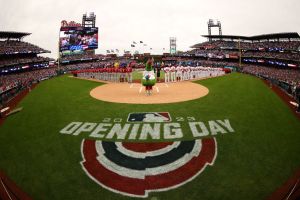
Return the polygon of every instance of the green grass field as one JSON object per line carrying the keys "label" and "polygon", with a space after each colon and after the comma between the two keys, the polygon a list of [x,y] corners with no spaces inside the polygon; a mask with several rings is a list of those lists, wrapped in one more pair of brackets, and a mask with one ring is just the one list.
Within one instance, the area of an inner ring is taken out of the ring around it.
{"label": "green grass field", "polygon": [[[83,171],[80,164],[82,160],[80,149],[82,139],[88,138],[88,134],[82,133],[77,136],[63,135],[59,131],[72,121],[89,122],[100,122],[105,118],[118,118],[127,119],[128,113],[135,112],[165,111],[170,113],[172,117],[185,117],[193,116],[199,121],[204,121],[222,119],[229,119],[235,132],[216,136],[218,147],[218,154],[214,165],[205,169],[196,179],[176,189],[164,192],[150,193],[149,198],[160,200],[165,199],[179,200],[186,199],[264,199],[287,180],[300,165],[300,122],[292,113],[288,106],[260,80],[251,76],[235,73],[227,76],[199,81],[196,82],[207,87],[210,91],[209,95],[199,99],[175,104],[147,105],[140,105],[120,104],[104,102],[94,99],[89,94],[90,90],[101,84],[90,81],[74,79],[67,76],[58,77],[41,83],[18,105],[24,107],[22,111],[8,118],[0,128],[0,168],[18,184],[25,191],[35,199],[128,199],[128,197],[113,193],[103,188],[91,180]],[[183,126],[184,134],[184,140],[194,139],[186,126]]]}
{"label": "green grass field", "polygon": [[[142,79],[142,77],[143,71],[134,71],[133,74],[133,78],[134,80],[138,80]],[[161,69],[160,78],[163,78],[164,76],[164,71],[162,70]]]}

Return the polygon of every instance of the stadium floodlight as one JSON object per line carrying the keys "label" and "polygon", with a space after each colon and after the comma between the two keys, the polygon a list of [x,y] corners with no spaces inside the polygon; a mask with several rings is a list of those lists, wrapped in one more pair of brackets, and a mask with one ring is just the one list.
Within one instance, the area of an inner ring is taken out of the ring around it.
{"label": "stadium floodlight", "polygon": [[177,46],[176,41],[177,41],[176,37],[170,37],[170,54],[173,55],[171,54],[176,54],[177,50]]}
{"label": "stadium floodlight", "polygon": [[209,19],[208,24],[211,26],[218,26],[222,23],[217,19]]}
{"label": "stadium floodlight", "polygon": [[218,22],[215,18],[212,22],[213,25],[217,25],[218,23]]}
{"label": "stadium floodlight", "polygon": [[[211,28],[217,27],[219,30],[219,35],[222,35],[222,31],[221,22],[219,20],[215,19],[209,19],[208,24],[208,34],[210,37],[211,33]],[[211,38],[209,38],[209,41],[211,41]]]}

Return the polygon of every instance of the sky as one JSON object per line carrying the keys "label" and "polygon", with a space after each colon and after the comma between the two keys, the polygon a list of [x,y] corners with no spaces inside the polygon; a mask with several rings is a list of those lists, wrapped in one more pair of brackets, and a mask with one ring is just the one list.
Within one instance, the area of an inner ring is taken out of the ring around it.
{"label": "sky", "polygon": [[[99,27],[99,47],[95,52],[105,54],[108,49],[118,49],[121,51],[128,50],[135,51],[130,46],[134,40],[137,42],[142,41],[148,45],[146,49],[140,45],[134,49],[143,52],[150,52],[150,46],[152,49],[151,53],[158,54],[169,51],[169,37],[177,37],[177,50],[185,51],[190,49],[193,44],[206,41],[201,35],[207,34],[207,23],[209,19],[216,19],[221,20],[223,35],[242,35],[249,36],[253,35],[286,32],[300,32],[300,0],[294,0],[213,0],[101,0],[28,0],[24,1],[20,0],[0,0],[1,9],[0,16],[0,31],[19,31],[33,33],[23,40],[29,42],[51,51],[51,54],[43,54],[56,59],[58,55],[58,43],[60,24],[62,20],[81,22],[83,13],[95,12],[96,18],[96,26]],[[218,30],[213,28],[213,34],[217,34]]]}

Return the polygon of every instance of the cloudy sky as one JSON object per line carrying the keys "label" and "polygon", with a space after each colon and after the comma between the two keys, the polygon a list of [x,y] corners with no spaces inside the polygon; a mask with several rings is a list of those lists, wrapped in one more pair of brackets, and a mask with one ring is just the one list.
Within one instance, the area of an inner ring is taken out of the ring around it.
{"label": "cloudy sky", "polygon": [[[0,0],[1,9],[0,16],[0,31],[19,31],[33,33],[24,40],[38,45],[53,52],[49,56],[55,58],[57,57],[57,47],[60,24],[61,20],[74,21],[81,22],[82,14],[88,12],[93,12],[97,15],[96,24],[99,28],[99,49],[95,52],[100,53],[105,53],[107,49],[131,50],[130,45],[133,41],[143,41],[153,48],[152,53],[162,53],[164,48],[169,50],[169,37],[177,37],[177,50],[188,50],[191,45],[206,40],[200,36],[207,33],[207,22],[209,18],[218,19],[222,22],[223,34],[252,35],[280,32],[300,32],[300,0],[254,0],[249,1],[241,0],[189,0],[179,1],[173,0],[59,0],[28,0],[24,1],[20,0]],[[140,46],[139,51],[150,51],[141,47]],[[217,29],[212,32],[217,34]]]}

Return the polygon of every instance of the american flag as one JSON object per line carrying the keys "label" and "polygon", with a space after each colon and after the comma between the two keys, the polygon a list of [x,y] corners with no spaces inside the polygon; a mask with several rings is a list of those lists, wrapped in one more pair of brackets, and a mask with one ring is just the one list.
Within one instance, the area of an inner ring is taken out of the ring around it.
{"label": "american flag", "polygon": [[88,45],[82,45],[82,47],[84,50],[88,49]]}

